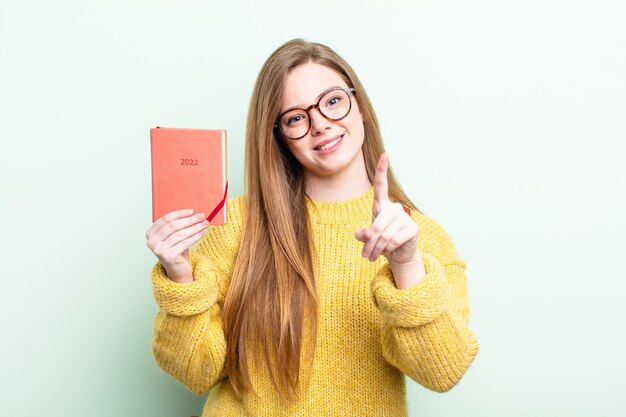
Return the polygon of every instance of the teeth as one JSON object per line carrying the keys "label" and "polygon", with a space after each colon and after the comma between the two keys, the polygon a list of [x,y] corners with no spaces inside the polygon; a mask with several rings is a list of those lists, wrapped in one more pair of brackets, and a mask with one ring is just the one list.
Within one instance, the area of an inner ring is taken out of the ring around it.
{"label": "teeth", "polygon": [[329,148],[335,145],[342,137],[342,136],[325,145],[321,146],[315,149],[321,150],[324,150]]}

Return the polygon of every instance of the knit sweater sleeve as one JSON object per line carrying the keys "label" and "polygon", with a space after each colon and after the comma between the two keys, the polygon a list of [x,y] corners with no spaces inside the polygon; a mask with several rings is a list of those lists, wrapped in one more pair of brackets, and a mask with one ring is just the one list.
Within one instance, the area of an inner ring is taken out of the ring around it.
{"label": "knit sweater sleeve", "polygon": [[172,281],[166,276],[164,268],[158,261],[152,269],[153,294],[159,309],[154,319],[153,326],[152,353],[158,366],[181,382],[194,393],[202,395],[227,376],[224,369],[226,350],[226,341],[224,336],[222,311],[226,290],[231,276],[241,231],[242,215],[240,198],[236,198],[228,202],[228,224],[221,226],[210,226],[207,232],[199,242],[190,249],[189,259],[193,269],[194,281],[188,284],[180,284]]}
{"label": "knit sweater sleeve", "polygon": [[415,211],[411,216],[419,225],[418,244],[427,274],[416,286],[397,290],[390,267],[387,262],[378,272],[372,281],[372,297],[381,315],[381,335],[382,351],[386,360],[418,383],[433,391],[446,392],[458,383],[478,353],[478,341],[469,327],[469,306],[466,279],[466,263],[457,253],[449,236],[440,224]]}

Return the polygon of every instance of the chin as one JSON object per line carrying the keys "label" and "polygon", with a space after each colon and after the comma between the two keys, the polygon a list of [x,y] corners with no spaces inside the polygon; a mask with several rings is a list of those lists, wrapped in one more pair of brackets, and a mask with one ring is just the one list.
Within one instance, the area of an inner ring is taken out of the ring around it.
{"label": "chin", "polygon": [[316,164],[313,170],[311,171],[320,176],[329,176],[337,174],[346,170],[353,164],[356,157],[358,157],[358,153],[357,155],[347,156],[349,155],[337,155],[338,157],[331,160],[329,159],[326,163],[320,164]]}

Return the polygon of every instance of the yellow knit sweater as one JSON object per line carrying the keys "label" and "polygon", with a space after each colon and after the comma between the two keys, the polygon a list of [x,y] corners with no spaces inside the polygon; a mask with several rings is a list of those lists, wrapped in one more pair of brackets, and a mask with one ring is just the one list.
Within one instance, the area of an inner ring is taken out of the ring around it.
{"label": "yellow knit sweater", "polygon": [[468,326],[469,312],[464,261],[457,253],[446,231],[432,219],[415,211],[410,214],[419,227],[418,245],[428,275],[415,286],[401,290],[396,288],[388,261],[382,256],[373,263],[360,255],[363,244],[355,238],[355,230],[370,224],[374,192],[372,186],[367,193],[346,202],[321,202],[307,199],[315,245],[314,269],[319,300],[318,338],[315,353],[310,387],[299,402],[287,405],[280,402],[264,367],[255,368],[253,358],[249,359],[252,382],[261,398],[249,394],[240,402],[232,391],[223,367],[226,349],[221,312],[231,276],[244,218],[244,201],[241,195],[228,201],[229,222],[223,226],[211,226],[205,236],[189,253],[196,281],[189,284],[178,284],[168,279],[160,262],[152,270],[154,296],[160,309],[154,320],[153,353],[157,364],[196,394],[211,391],[201,417],[262,416],[407,416],[404,373],[431,391],[445,392],[457,384],[478,352],[477,340]]}

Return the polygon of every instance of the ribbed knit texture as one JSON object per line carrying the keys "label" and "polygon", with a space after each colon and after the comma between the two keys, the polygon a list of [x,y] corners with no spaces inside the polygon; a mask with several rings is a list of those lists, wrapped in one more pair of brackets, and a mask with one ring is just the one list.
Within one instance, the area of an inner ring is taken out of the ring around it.
{"label": "ribbed knit texture", "polygon": [[[396,288],[388,261],[382,256],[372,263],[360,255],[363,244],[355,238],[356,230],[371,224],[374,191],[372,186],[367,193],[346,202],[321,202],[307,199],[315,245],[314,270],[320,303],[317,344],[310,387],[298,403],[286,404],[280,402],[264,367],[256,367],[250,357],[251,379],[261,399],[249,394],[240,402],[230,387],[224,368],[226,345],[223,329],[222,308],[232,273],[244,217],[244,196],[238,196],[228,201],[229,222],[223,226],[212,226],[200,242],[192,248],[190,255],[195,281],[189,284],[178,284],[168,279],[162,266],[157,262],[152,271],[154,296],[160,309],[154,320],[153,353],[157,364],[195,393],[202,394],[212,389],[201,417],[262,416],[407,416],[404,373],[429,390],[444,392],[456,385],[478,352],[478,342],[468,326],[469,311],[464,260],[458,255],[447,232],[432,219],[413,210],[411,215],[419,226],[418,245],[428,275],[416,285],[402,290]],[[310,349],[305,337],[304,349]]]}

